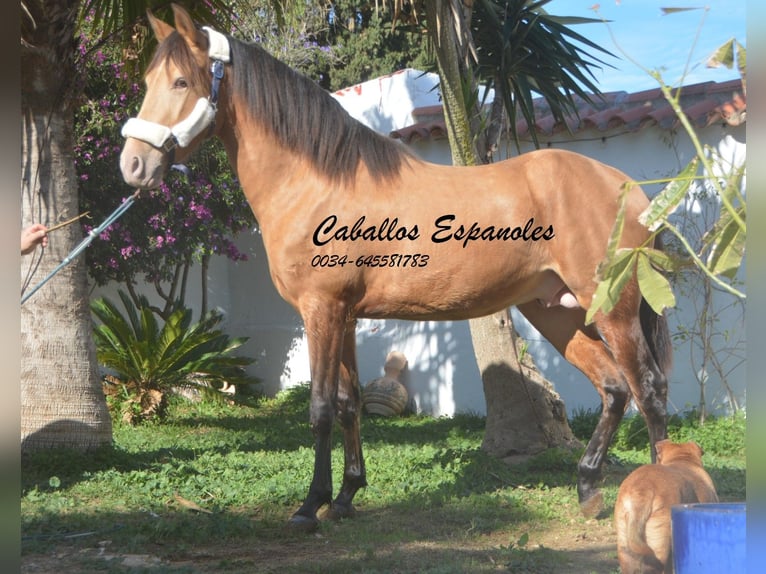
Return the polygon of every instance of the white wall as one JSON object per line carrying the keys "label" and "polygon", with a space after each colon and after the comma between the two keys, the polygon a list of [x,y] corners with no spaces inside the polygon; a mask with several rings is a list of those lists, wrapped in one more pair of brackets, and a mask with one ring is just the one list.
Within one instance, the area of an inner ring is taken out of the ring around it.
{"label": "white wall", "polygon": [[[600,132],[577,132],[578,141],[568,141],[572,138],[561,136],[550,138],[553,147],[568,149],[597,159],[620,169],[638,180],[649,180],[676,174],[694,155],[695,151],[688,137],[649,126],[641,131],[603,139]],[[671,333],[677,336],[674,346],[674,367],[669,384],[669,411],[685,410],[699,403],[700,387],[697,380],[701,363],[701,353],[692,344],[677,339],[682,327],[690,325],[696,317],[695,311],[701,304],[700,297],[687,297],[676,289],[677,305],[668,314]],[[529,349],[542,373],[552,382],[564,401],[570,414],[578,408],[596,408],[600,400],[587,379],[573,367],[517,312],[512,310],[516,327],[529,344]],[[719,336],[712,341],[714,345],[735,349],[731,354],[722,353],[728,372],[727,380],[740,404],[744,405],[746,391],[744,354],[745,336],[744,313],[733,297],[716,292]],[[702,142],[716,148],[723,156],[738,164],[745,160],[745,128],[714,125],[699,131]],[[452,356],[461,364],[470,363],[471,388],[481,392],[481,384],[472,382],[479,374],[472,355],[468,324],[455,324],[451,331],[461,350]],[[708,365],[707,373],[706,404],[710,408],[724,412],[729,408],[727,394],[720,380]],[[431,161],[446,163],[450,161],[448,142],[442,141],[417,142],[411,147]],[[452,411],[444,404],[441,413],[477,409],[475,400],[465,403],[455,401]],[[650,197],[658,192],[661,186],[644,186]],[[463,378],[455,380],[455,386],[466,384]],[[692,205],[684,207],[694,213]],[[739,275],[744,281],[744,268]],[[723,340],[724,330],[728,340]]]}
{"label": "white wall", "polygon": [[[212,262],[208,294],[211,307],[220,307],[226,314],[225,330],[231,335],[251,337],[241,352],[258,360],[250,371],[263,380],[263,391],[270,393],[309,380],[308,354],[301,319],[278,295],[271,282],[258,229],[239,235],[238,248],[250,256],[247,262],[235,263],[219,258]],[[357,332],[360,378],[363,384],[382,375],[385,356],[392,350],[403,351],[410,363],[404,379],[419,411],[436,415],[451,415],[457,412],[486,413],[480,375],[474,356],[467,322],[411,322],[391,320],[361,320]],[[578,132],[578,142],[559,136],[551,138],[551,145],[583,153],[619,168],[638,180],[658,178],[676,173],[695,153],[687,137],[649,126],[637,132],[624,133]],[[387,133],[412,123],[411,108],[438,103],[438,94],[422,87],[433,79],[408,72],[387,77],[387,83],[379,79],[335,95],[359,119]],[[595,408],[599,403],[598,395],[588,380],[568,363],[516,312],[516,326],[526,339],[539,368],[560,393],[570,413],[579,408]],[[690,345],[681,343],[675,349],[675,366],[670,381],[670,411],[682,410],[698,403],[699,393]],[[745,158],[745,129],[715,126],[699,131],[703,140],[739,162]],[[428,161],[450,163],[448,143],[445,139],[414,142],[412,149]],[[728,303],[722,296],[720,323],[731,332],[729,341],[744,343],[743,315],[737,309],[721,310]],[[688,324],[694,317],[695,300],[679,297],[677,308],[670,313],[671,330],[676,333],[679,325]],[[725,406],[725,394],[718,379],[711,373],[708,380],[707,403],[714,408]],[[728,383],[735,389],[739,401],[745,402],[744,360],[728,376]],[[187,301],[194,306],[199,289]],[[648,187],[647,193],[656,193],[657,188]],[[414,89],[412,98],[402,95]],[[111,290],[98,289],[94,296]],[[729,368],[739,362],[731,359]]]}

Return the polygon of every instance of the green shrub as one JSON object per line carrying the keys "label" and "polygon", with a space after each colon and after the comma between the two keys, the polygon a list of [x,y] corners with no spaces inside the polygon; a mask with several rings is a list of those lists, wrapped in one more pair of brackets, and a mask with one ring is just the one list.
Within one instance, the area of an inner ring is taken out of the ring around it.
{"label": "green shrub", "polygon": [[649,437],[647,425],[643,417],[639,414],[635,414],[624,417],[620,424],[612,442],[612,446],[624,450],[640,450],[649,449]]}
{"label": "green shrub", "polygon": [[120,410],[124,421],[133,422],[163,414],[167,392],[184,387],[197,388],[210,397],[215,390],[228,385],[252,384],[258,380],[245,374],[244,367],[252,363],[252,359],[234,356],[233,352],[245,342],[247,338],[232,338],[216,328],[223,318],[219,312],[209,312],[199,322],[192,324],[192,310],[184,308],[174,309],[161,328],[146,298],[139,297],[139,307],[121,290],[119,294],[125,309],[125,315],[106,297],[91,302],[92,313],[102,322],[93,329],[99,363],[114,372],[115,376],[107,376],[105,387],[111,405]]}
{"label": "green shrub", "polygon": [[598,407],[585,409],[581,407],[575,409],[572,416],[569,420],[569,426],[576,438],[587,443],[590,439],[598,423],[601,413],[601,406],[596,406]]}
{"label": "green shrub", "polygon": [[694,441],[700,445],[707,454],[723,457],[744,456],[745,448],[746,415],[741,410],[730,416],[707,417],[702,423],[696,409],[681,415],[675,415],[670,418],[668,425],[668,437],[677,442]]}
{"label": "green shrub", "polygon": [[[706,453],[722,457],[743,456],[745,451],[745,438],[746,414],[740,411],[730,416],[708,416],[704,422],[700,422],[699,412],[693,409],[682,413],[673,414],[668,417],[668,437],[675,442],[693,441],[699,444]],[[649,436],[645,421],[640,414],[634,414],[623,418],[612,442],[612,448],[619,450],[638,451],[649,449]],[[592,409],[576,408],[569,422],[571,429],[577,438],[584,442],[590,440],[600,417],[601,408]]]}

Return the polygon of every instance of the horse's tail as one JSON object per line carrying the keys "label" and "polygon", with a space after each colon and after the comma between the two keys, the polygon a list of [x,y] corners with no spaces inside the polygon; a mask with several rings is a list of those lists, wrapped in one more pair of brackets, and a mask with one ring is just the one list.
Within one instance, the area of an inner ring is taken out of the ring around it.
{"label": "horse's tail", "polygon": [[[668,326],[667,319],[664,313],[658,314],[654,311],[647,301],[642,297],[639,313],[641,327],[645,338],[655,361],[661,372],[667,376],[670,372],[673,363],[672,352],[672,343]],[[655,248],[661,250],[663,246],[658,235],[655,239]]]}
{"label": "horse's tail", "polygon": [[661,372],[667,376],[672,368],[673,359],[672,354],[672,342],[670,337],[666,314],[657,314],[651,307],[646,300],[642,298],[640,309],[640,321],[643,333],[655,361]]}

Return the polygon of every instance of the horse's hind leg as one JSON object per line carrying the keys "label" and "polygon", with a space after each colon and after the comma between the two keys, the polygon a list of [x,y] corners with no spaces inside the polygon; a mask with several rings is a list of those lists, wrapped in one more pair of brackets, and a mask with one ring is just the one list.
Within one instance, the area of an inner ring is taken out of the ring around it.
{"label": "horse's hind leg", "polygon": [[[671,358],[671,345],[664,317],[656,315],[646,302],[641,299],[640,306],[640,314],[626,315],[618,311],[600,319],[598,324],[604,338],[609,344],[613,355],[625,374],[636,405],[646,421],[650,440],[651,458],[652,462],[656,462],[656,443],[660,440],[667,438],[667,372],[670,368]],[[632,296],[641,297],[633,283],[627,289],[620,303]]]}
{"label": "horse's hind leg", "polygon": [[623,416],[630,397],[630,391],[626,378],[594,328],[584,326],[585,311],[581,309],[570,309],[562,307],[545,308],[535,302],[519,305],[519,309],[538,330],[571,363],[589,378],[598,392],[602,403],[602,410],[599,421],[578,464],[578,477],[577,490],[582,513],[587,516],[596,516],[603,509],[603,498],[597,484],[601,477],[601,468],[609,446]]}
{"label": "horse's hind leg", "polygon": [[336,399],[336,415],[344,433],[344,472],[342,486],[327,516],[335,519],[353,516],[354,512],[352,501],[357,491],[366,485],[366,473],[360,435],[361,396],[356,359],[355,320],[347,322],[345,331],[340,372],[338,393]]}

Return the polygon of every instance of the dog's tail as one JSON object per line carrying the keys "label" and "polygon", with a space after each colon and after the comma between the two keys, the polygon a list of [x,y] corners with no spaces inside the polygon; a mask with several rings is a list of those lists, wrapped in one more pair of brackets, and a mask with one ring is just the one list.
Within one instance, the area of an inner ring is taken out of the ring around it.
{"label": "dog's tail", "polygon": [[626,503],[627,508],[615,508],[615,514],[618,558],[622,574],[663,574],[664,566],[647,543],[646,534],[646,526],[651,514],[651,504],[634,506]]}

